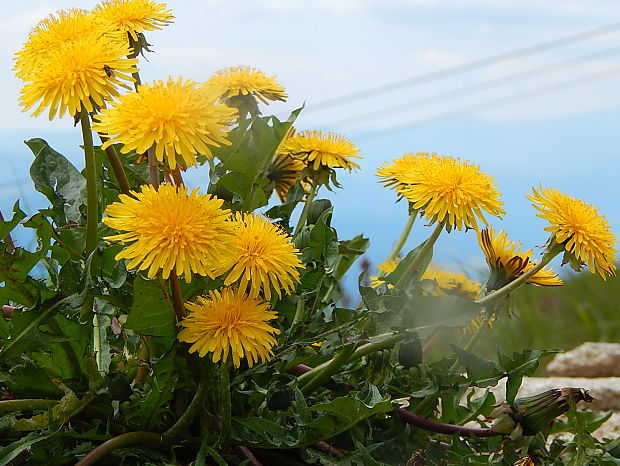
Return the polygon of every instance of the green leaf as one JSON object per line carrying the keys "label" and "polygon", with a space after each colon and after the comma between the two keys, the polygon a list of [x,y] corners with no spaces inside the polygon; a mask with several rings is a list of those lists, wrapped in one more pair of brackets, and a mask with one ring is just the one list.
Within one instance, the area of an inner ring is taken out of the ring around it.
{"label": "green leaf", "polygon": [[[396,285],[403,275],[408,270],[411,263],[416,259],[426,242],[424,241],[414,249],[407,254],[404,259],[399,262],[395,270],[384,278],[388,284]],[[431,261],[433,252],[433,248],[428,249],[419,263],[418,267],[412,272],[408,279],[408,283],[417,282],[426,270]]]}
{"label": "green leaf", "polygon": [[26,214],[20,209],[19,205],[19,201],[16,201],[13,207],[13,217],[9,220],[0,222],[0,240],[6,237],[19,223],[22,220],[26,217]]}
{"label": "green leaf", "polygon": [[0,449],[0,466],[4,466],[9,464],[23,451],[31,447],[38,442],[45,440],[53,436],[57,432],[47,433],[33,432],[5,447]]}
{"label": "green leaf", "polygon": [[0,381],[13,393],[18,397],[31,398],[39,397],[48,398],[57,398],[62,393],[50,380],[37,364],[32,361],[25,360],[21,363],[14,366],[6,373],[0,371]]}
{"label": "green leaf", "polygon": [[168,346],[176,339],[176,324],[175,319],[170,310],[167,299],[157,280],[147,280],[136,274],[134,285],[134,302],[128,318],[124,326],[139,334],[161,337],[163,343]]}
{"label": "green leaf", "polygon": [[339,244],[339,258],[336,265],[335,264],[334,278],[341,279],[350,268],[356,259],[363,254],[364,254],[370,245],[370,241],[362,235],[360,234],[350,240],[340,241]]}
{"label": "green leaf", "polygon": [[523,375],[532,376],[538,368],[540,359],[546,356],[562,352],[562,350],[526,350],[520,353],[514,352],[511,360],[498,345],[498,359],[500,364],[501,370],[505,372],[507,377],[506,386],[506,399],[508,403],[512,403],[515,398],[522,381]]}
{"label": "green leaf", "polygon": [[45,195],[51,203],[56,214],[56,222],[59,226],[63,226],[69,221],[80,223],[81,217],[80,208],[85,202],[86,181],[83,175],[61,154],[51,148],[45,140],[38,138],[34,138],[25,142],[35,155],[35,159],[30,168],[30,173],[36,190]]}
{"label": "green leaf", "polygon": [[316,260],[324,259],[326,269],[333,266],[338,255],[338,244],[336,234],[334,229],[330,227],[327,223],[332,213],[333,209],[330,208],[323,212],[317,222],[312,228],[310,232],[310,247],[308,248],[311,252],[311,257]]}
{"label": "green leaf", "polygon": [[0,300],[5,302],[12,301],[30,307],[34,305],[38,296],[48,297],[52,293],[45,285],[45,284],[34,279],[27,274],[34,268],[44,255],[45,251],[30,252],[18,247],[13,253],[7,252],[5,248],[0,248],[0,281],[4,283],[4,287],[0,288]]}
{"label": "green leaf", "polygon": [[451,344],[450,347],[457,356],[460,362],[464,365],[467,370],[468,377],[471,381],[471,386],[475,386],[483,388],[496,385],[498,380],[504,376],[502,371],[498,367],[496,363],[492,361],[483,359],[476,355]]}

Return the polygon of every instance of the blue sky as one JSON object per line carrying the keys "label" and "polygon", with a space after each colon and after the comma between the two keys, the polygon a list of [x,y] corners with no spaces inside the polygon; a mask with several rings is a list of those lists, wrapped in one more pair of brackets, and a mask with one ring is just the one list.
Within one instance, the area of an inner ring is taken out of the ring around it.
{"label": "blue sky", "polygon": [[[369,139],[368,134],[396,126],[406,126],[475,105],[546,86],[561,87],[559,83],[620,67],[620,53],[601,54],[598,58],[578,61],[555,72],[539,73],[541,67],[620,46],[620,31],[552,50],[326,110],[303,113],[296,127],[340,130],[362,148],[362,171],[341,176],[344,188],[332,196],[336,206],[334,223],[343,239],[362,232],[374,242],[369,254],[372,263],[381,262],[405,221],[405,204],[394,204],[394,195],[377,184],[373,173],[383,162],[412,151],[426,151],[463,157],[480,164],[484,171],[494,176],[504,196],[507,213],[503,221],[492,222],[529,247],[545,243],[544,225],[523,195],[541,182],[597,205],[607,217],[617,235],[620,231],[620,208],[615,195],[620,166],[617,141],[620,118],[620,74],[593,83],[485,109]],[[142,62],[143,80],[182,75],[197,80],[207,79],[216,69],[239,64],[252,65],[277,76],[290,94],[289,102],[267,108],[282,117],[305,101],[309,110],[317,102],[599,27],[620,19],[620,4],[614,1],[504,1],[478,0],[294,1],[279,0],[247,1],[178,0],[167,2],[177,17],[174,25],[147,35],[156,52]],[[31,156],[21,141],[31,137],[44,137],[80,166],[79,133],[69,120],[49,121],[22,114],[16,103],[20,82],[11,75],[11,55],[19,48],[30,27],[47,14],[61,8],[94,6],[92,1],[31,1],[4,5],[0,45],[0,152],[5,162],[4,177],[0,179],[0,207],[6,215],[18,196],[29,210],[44,206],[26,178]],[[454,232],[441,238],[435,253],[438,262],[457,268],[475,269],[484,262],[473,233]],[[383,110],[390,106],[530,70],[531,77],[502,86],[395,113]],[[346,127],[330,126],[330,122],[373,111],[379,117]],[[410,247],[423,240],[429,229],[417,224]],[[198,184],[205,173],[193,172],[189,179]]]}

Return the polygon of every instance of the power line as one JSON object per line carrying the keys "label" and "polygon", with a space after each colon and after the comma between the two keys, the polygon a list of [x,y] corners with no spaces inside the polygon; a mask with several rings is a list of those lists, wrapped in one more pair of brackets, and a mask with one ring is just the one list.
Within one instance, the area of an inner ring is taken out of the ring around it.
{"label": "power line", "polygon": [[601,27],[521,48],[505,53],[427,73],[422,74],[405,79],[348,94],[319,102],[306,109],[305,113],[322,110],[355,101],[372,97],[404,88],[424,83],[499,63],[505,61],[538,53],[613,32],[620,29],[620,22]]}
{"label": "power line", "polygon": [[406,130],[452,118],[465,115],[485,109],[506,105],[515,102],[561,91],[567,89],[584,85],[590,84],[597,81],[608,79],[620,74],[620,66],[619,67],[588,75],[575,79],[559,82],[506,96],[467,106],[454,111],[442,113],[428,118],[415,121],[402,125],[385,129],[363,133],[352,138],[357,141],[360,140],[372,139],[389,134],[401,132]]}
{"label": "power line", "polygon": [[388,113],[392,114],[404,111],[416,109],[420,107],[451,99],[462,97],[474,93],[488,90],[492,88],[499,87],[515,82],[535,78],[558,70],[583,64],[583,62],[620,54],[620,47],[615,47],[583,55],[569,59],[496,78],[445,92],[431,95],[364,113],[359,114],[352,117],[331,122],[323,126],[331,128],[339,128],[383,117]]}

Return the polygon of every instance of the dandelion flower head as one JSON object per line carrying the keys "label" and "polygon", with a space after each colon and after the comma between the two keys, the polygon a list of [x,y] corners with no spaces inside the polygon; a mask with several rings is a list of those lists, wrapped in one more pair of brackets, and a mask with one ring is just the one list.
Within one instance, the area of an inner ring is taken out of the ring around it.
{"label": "dandelion flower head", "polygon": [[178,335],[178,339],[183,342],[191,343],[190,353],[197,351],[200,357],[204,357],[207,353],[212,353],[212,361],[225,363],[231,359],[235,367],[239,367],[242,359],[246,358],[250,367],[256,363],[268,361],[273,356],[272,349],[276,342],[275,335],[280,334],[279,330],[270,326],[268,322],[276,318],[277,314],[269,309],[269,304],[264,302],[259,298],[253,298],[235,288],[224,288],[219,290],[210,291],[208,295],[198,297],[195,302],[186,303],[186,308],[191,312],[180,324],[183,328]]}
{"label": "dandelion flower head", "polygon": [[478,221],[487,224],[483,211],[498,217],[506,212],[500,207],[504,204],[500,199],[500,194],[491,177],[480,171],[478,166],[470,162],[451,157],[432,158],[432,163],[424,163],[416,173],[411,182],[401,187],[398,192],[408,200],[413,208],[423,213],[430,223],[439,222],[445,222],[448,232],[454,227],[460,230],[464,228],[478,230]]}
{"label": "dandelion flower head", "polygon": [[600,214],[596,207],[583,201],[570,196],[554,189],[540,187],[539,191],[533,187],[533,194],[526,196],[533,204],[538,212],[537,216],[546,220],[551,224],[545,229],[556,243],[563,245],[565,252],[564,263],[569,263],[577,271],[582,264],[587,264],[592,273],[597,273],[604,279],[615,275],[616,247],[616,239],[606,218]]}
{"label": "dandelion flower head", "polygon": [[102,220],[107,226],[125,233],[104,237],[106,241],[128,244],[128,246],[116,255],[116,260],[129,259],[128,269],[148,270],[147,277],[152,279],[160,269],[164,279],[168,278],[171,272],[184,276],[187,282],[191,281],[192,274],[215,277],[214,269],[229,258],[233,252],[229,245],[234,241],[234,225],[229,220],[230,211],[222,208],[223,201],[210,195],[199,195],[197,189],[188,194],[186,188],[162,184],[157,191],[153,186],[142,186],[140,193],[132,192],[133,197],[126,195],[120,195],[120,201],[109,205],[106,210],[107,217]]}
{"label": "dandelion flower head", "polygon": [[211,97],[201,89],[195,81],[169,78],[166,84],[160,80],[139,86],[139,91],[126,94],[120,97],[117,103],[103,110],[92,128],[99,132],[108,135],[109,139],[103,147],[118,143],[123,145],[121,152],[125,154],[130,152],[145,153],[148,149],[153,148],[157,160],[166,164],[169,169],[175,169],[178,163],[184,168],[196,165],[196,156],[200,154],[212,159],[211,146],[229,145],[227,132],[235,117],[236,111],[224,105],[214,103]]}
{"label": "dandelion flower head", "polygon": [[139,39],[137,34],[142,34],[146,31],[159,30],[163,27],[173,22],[174,17],[165,3],[156,2],[152,0],[105,0],[96,6],[94,12],[108,23],[112,25],[117,29],[128,34],[136,43]]}
{"label": "dandelion flower head", "polygon": [[[502,229],[495,234],[493,229],[484,228],[478,235],[478,240],[487,262],[491,270],[490,288],[498,289],[512,281],[535,266],[531,258],[533,254],[531,249],[521,252],[522,244],[515,241],[509,241],[506,233]],[[550,269],[544,268],[528,279],[527,283],[543,286],[562,286],[563,282],[556,273]]]}
{"label": "dandelion flower head", "polygon": [[236,213],[234,219],[236,227],[234,244],[236,253],[225,262],[220,270],[222,274],[229,271],[223,283],[227,286],[239,281],[239,290],[243,292],[249,289],[249,293],[252,298],[258,296],[261,288],[267,300],[271,299],[272,288],[280,297],[283,291],[288,294],[293,291],[300,277],[299,270],[302,266],[299,256],[299,251],[294,247],[291,237],[286,232],[263,216],[251,213]]}
{"label": "dandelion flower head", "polygon": [[361,157],[357,155],[360,151],[350,140],[343,136],[332,132],[326,133],[315,130],[306,130],[289,136],[283,141],[278,150],[281,153],[303,161],[313,170],[318,170],[322,168],[343,168],[349,171],[360,168],[358,164],[351,160],[355,158],[360,159]]}
{"label": "dandelion flower head", "polygon": [[232,97],[241,96],[252,96],[266,104],[270,101],[285,101],[287,97],[285,90],[277,81],[275,76],[269,77],[254,67],[246,66],[234,66],[216,72],[210,79],[205,82],[204,86],[212,92],[223,102]]}

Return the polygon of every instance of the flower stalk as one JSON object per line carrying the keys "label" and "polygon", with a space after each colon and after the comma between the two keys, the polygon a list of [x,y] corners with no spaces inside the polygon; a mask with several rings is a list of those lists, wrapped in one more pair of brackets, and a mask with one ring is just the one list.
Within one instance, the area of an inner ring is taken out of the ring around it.
{"label": "flower stalk", "polygon": [[314,180],[311,185],[310,190],[307,196],[301,213],[298,222],[294,231],[293,236],[296,236],[302,229],[307,219],[309,209],[318,191],[318,185]]}
{"label": "flower stalk", "polygon": [[[409,236],[418,214],[418,211],[414,209],[410,209],[408,219],[397,241],[394,245],[387,258],[386,261],[394,260],[399,254],[407,240]],[[386,274],[380,270],[378,276],[380,277]]]}
{"label": "flower stalk", "polygon": [[85,166],[87,186],[86,185],[87,203],[86,240],[85,255],[88,257],[95,249],[97,245],[97,229],[99,218],[96,165],[92,134],[90,124],[90,115],[83,106],[81,113],[80,120],[84,146]]}
{"label": "flower stalk", "polygon": [[323,367],[309,373],[316,372],[315,373],[301,389],[302,393],[307,396],[319,387],[327,382],[331,376],[337,372],[340,367],[348,362],[355,349],[355,345],[351,344],[346,346],[327,364]]}
{"label": "flower stalk", "polygon": [[[112,146],[107,146],[104,150],[118,183],[121,193],[123,194],[130,195],[131,187],[124,169],[121,161],[114,147]],[[107,137],[99,135],[100,139],[103,144],[109,139]]]}
{"label": "flower stalk", "polygon": [[424,258],[432,249],[434,245],[445,226],[445,222],[438,222],[435,228],[429,237],[425,242],[407,268],[397,281],[395,285],[398,288],[402,288],[421,265]]}

